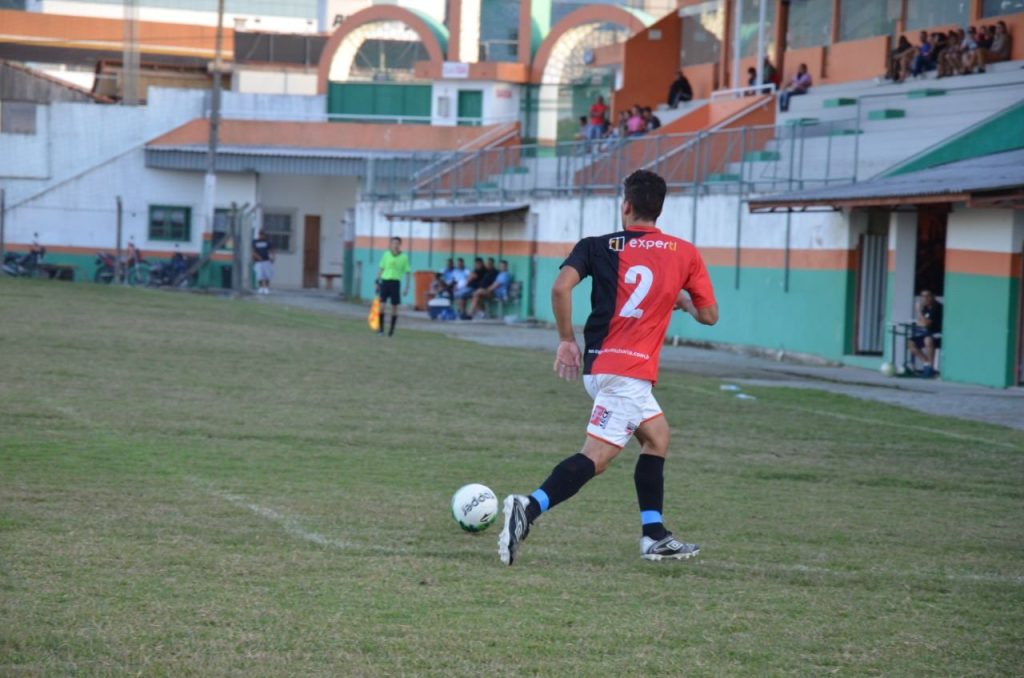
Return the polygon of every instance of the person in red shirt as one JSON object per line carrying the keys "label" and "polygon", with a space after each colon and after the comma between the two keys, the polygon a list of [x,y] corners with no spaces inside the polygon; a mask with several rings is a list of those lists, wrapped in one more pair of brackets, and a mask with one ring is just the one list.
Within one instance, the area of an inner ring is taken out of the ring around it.
{"label": "person in red shirt", "polygon": [[[554,368],[559,377],[574,381],[582,371],[585,388],[594,401],[582,450],[558,464],[544,483],[530,495],[510,495],[503,501],[504,525],[498,540],[499,556],[504,564],[511,565],[534,520],[544,512],[575,495],[586,482],[603,471],[635,434],[642,447],[634,474],[642,524],[641,556],[647,560],[685,559],[699,553],[699,546],[677,541],[662,523],[663,468],[670,437],[669,427],[652,392],[658,373],[660,353],[673,310],[684,310],[705,326],[718,322],[718,307],[706,267],[694,244],[661,232],[656,226],[667,190],[664,179],[651,171],[639,170],[625,179],[622,212],[624,230],[579,241],[563,263],[552,290],[552,303],[560,338]],[[580,352],[572,325],[572,289],[588,276],[592,278],[591,312],[584,329],[584,352]]]}
{"label": "person in red shirt", "polygon": [[589,122],[587,130],[587,138],[590,140],[598,140],[602,138],[607,124],[607,113],[608,109],[602,96],[598,96],[596,100],[589,109]]}

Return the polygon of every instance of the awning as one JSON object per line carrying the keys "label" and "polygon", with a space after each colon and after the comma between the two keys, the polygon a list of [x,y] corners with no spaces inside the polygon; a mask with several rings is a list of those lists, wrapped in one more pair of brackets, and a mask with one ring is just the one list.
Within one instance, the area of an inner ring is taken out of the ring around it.
{"label": "awning", "polygon": [[1024,149],[1020,149],[954,162],[900,175],[880,177],[861,182],[752,198],[749,202],[750,212],[798,211],[816,207],[841,208],[910,205],[937,203],[967,202],[972,207],[1011,207],[1024,205]]}
{"label": "awning", "polygon": [[514,204],[492,205],[472,204],[474,205],[450,205],[387,213],[384,215],[390,220],[395,220],[454,223],[459,222],[480,222],[497,220],[511,215],[518,216],[524,214],[529,208],[529,204]]}

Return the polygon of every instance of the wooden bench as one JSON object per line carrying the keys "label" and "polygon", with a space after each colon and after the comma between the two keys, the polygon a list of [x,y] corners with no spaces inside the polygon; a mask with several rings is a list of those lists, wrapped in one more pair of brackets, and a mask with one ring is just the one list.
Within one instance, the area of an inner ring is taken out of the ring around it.
{"label": "wooden bench", "polygon": [[508,296],[504,299],[493,298],[488,300],[488,315],[492,315],[491,311],[496,309],[496,317],[499,319],[505,319],[506,304],[513,308],[517,306],[520,300],[522,291],[522,282],[514,280],[509,284]]}
{"label": "wooden bench", "polygon": [[71,265],[55,264],[39,264],[39,272],[46,275],[49,279],[54,280],[73,281],[75,277],[76,267]]}
{"label": "wooden bench", "polygon": [[342,274],[338,273],[321,273],[320,277],[324,279],[325,283],[325,289],[332,290],[333,286],[334,280],[342,277]]}

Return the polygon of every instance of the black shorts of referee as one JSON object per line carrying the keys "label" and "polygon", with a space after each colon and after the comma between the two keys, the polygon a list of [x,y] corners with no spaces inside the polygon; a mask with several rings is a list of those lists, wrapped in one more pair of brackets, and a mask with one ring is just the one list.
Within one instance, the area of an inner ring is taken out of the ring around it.
{"label": "black shorts of referee", "polygon": [[380,280],[380,286],[379,297],[382,304],[389,303],[389,298],[391,304],[395,306],[399,305],[401,293],[400,286],[400,280]]}

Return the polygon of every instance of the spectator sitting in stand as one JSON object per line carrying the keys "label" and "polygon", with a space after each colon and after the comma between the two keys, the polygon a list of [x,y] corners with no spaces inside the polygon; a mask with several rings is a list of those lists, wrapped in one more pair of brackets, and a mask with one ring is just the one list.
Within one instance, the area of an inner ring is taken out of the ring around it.
{"label": "spectator sitting in stand", "polygon": [[438,271],[434,277],[427,292],[427,296],[428,300],[439,298],[446,298],[450,299],[449,287],[444,278],[444,273]]}
{"label": "spectator sitting in stand", "polygon": [[651,132],[661,127],[661,120],[655,115],[650,107],[644,107],[642,110],[643,117],[646,125],[645,130],[647,132]]}
{"label": "spectator sitting in stand", "polygon": [[634,105],[630,110],[629,117],[627,121],[627,136],[642,136],[646,130],[646,122],[643,117],[640,106]]}
{"label": "spectator sitting in stand", "polygon": [[579,127],[576,135],[575,136],[575,141],[582,141],[588,139],[588,117],[584,115],[579,117]]}
{"label": "spectator sitting in stand", "polygon": [[933,47],[927,31],[921,31],[919,35],[919,45],[902,55],[900,63],[898,76],[896,82],[903,82],[911,74],[916,77],[935,67],[931,56]]}
{"label": "spectator sitting in stand", "polygon": [[441,272],[442,277],[446,285],[451,285],[453,282],[453,273],[455,268],[454,259],[450,258],[446,260],[445,268]]}
{"label": "spectator sitting in stand", "polygon": [[942,52],[937,68],[938,72],[937,77],[942,78],[960,73],[961,61],[961,54],[960,49],[961,37],[958,30],[954,29],[947,32],[946,47]]}
{"label": "spectator sitting in stand", "polygon": [[1010,39],[1006,23],[1000,19],[995,26],[989,26],[991,36],[986,47],[979,44],[979,49],[975,51],[973,61],[968,64],[968,68],[972,70],[976,67],[981,73],[985,73],[985,66],[989,63],[1004,61],[1008,60],[1010,55]]}
{"label": "spectator sitting in stand", "polygon": [[901,64],[903,59],[907,53],[913,54],[913,47],[905,35],[901,35],[898,40],[898,44],[895,49],[890,50],[887,69],[885,79],[893,81],[898,81],[901,70]]}
{"label": "spectator sitting in stand", "polygon": [[469,318],[466,314],[466,300],[472,297],[473,293],[478,289],[486,271],[482,258],[477,257],[474,261],[474,270],[468,274],[465,284],[460,287],[458,283],[454,294],[454,298],[460,305],[460,315],[464,318]]}
{"label": "spectator sitting in stand", "polygon": [[983,49],[990,49],[994,35],[994,26],[989,26],[980,26],[975,36],[978,48]]}
{"label": "spectator sitting in stand", "polygon": [[782,113],[788,111],[790,98],[795,95],[805,95],[812,85],[812,79],[805,63],[800,63],[797,73],[779,94],[779,109]]}
{"label": "spectator sitting in stand", "polygon": [[[486,315],[482,306],[490,299],[507,300],[509,288],[511,281],[511,275],[508,271],[508,262],[504,259],[500,264],[500,268],[496,273],[492,281],[488,286],[479,288],[474,294],[470,315],[476,319],[482,319]],[[493,265],[493,259],[488,259],[489,263]]]}
{"label": "spectator sitting in stand", "polygon": [[[973,65],[980,59],[980,51],[976,37],[977,35],[977,29],[971,25],[966,35],[963,35],[961,45],[961,53],[960,74],[971,74],[974,70]],[[984,73],[984,65],[982,62],[981,67]]]}
{"label": "spectator sitting in stand", "polygon": [[667,103],[671,109],[676,109],[680,102],[687,102],[693,100],[693,92],[691,86],[682,69],[680,69],[676,80],[671,84],[668,96]]}

